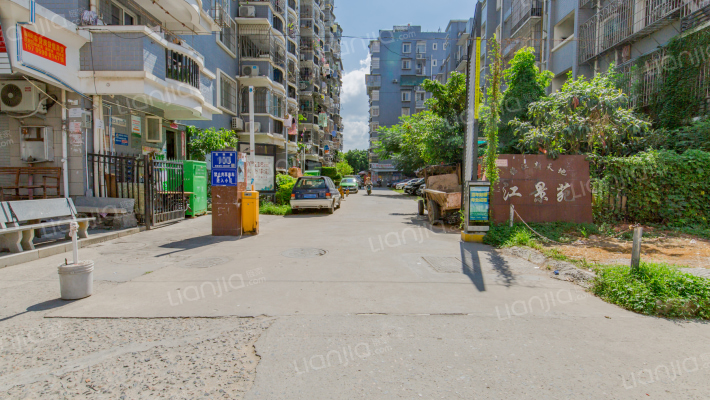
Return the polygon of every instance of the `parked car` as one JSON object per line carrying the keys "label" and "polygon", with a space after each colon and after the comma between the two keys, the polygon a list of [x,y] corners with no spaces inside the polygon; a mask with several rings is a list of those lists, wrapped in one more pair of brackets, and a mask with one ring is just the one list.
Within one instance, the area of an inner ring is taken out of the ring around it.
{"label": "parked car", "polygon": [[415,179],[410,179],[400,182],[395,185],[395,189],[401,190],[402,189],[408,184],[417,179],[418,178],[413,178]]}
{"label": "parked car", "polygon": [[335,184],[329,177],[319,176],[305,176],[299,178],[293,188],[290,203],[294,214],[303,209],[326,209],[328,213],[333,214],[335,209],[340,208],[342,198]]}
{"label": "parked car", "polygon": [[414,195],[419,186],[423,185],[425,182],[424,178],[420,178],[413,181],[406,185],[404,188],[405,193],[409,194]]}
{"label": "parked car", "polygon": [[420,197],[423,195],[424,191],[426,188],[426,184],[422,184],[416,191],[415,194]]}
{"label": "parked car", "polygon": [[357,179],[353,177],[346,177],[341,180],[340,187],[343,191],[344,192],[348,190],[349,190],[349,193],[358,193],[359,189]]}

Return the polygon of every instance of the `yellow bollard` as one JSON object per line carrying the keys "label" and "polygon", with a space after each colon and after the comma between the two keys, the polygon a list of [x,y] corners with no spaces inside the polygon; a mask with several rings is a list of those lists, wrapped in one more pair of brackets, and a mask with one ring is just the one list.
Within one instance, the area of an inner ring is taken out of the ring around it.
{"label": "yellow bollard", "polygon": [[350,196],[349,195],[349,189],[347,189],[346,192],[346,197]]}

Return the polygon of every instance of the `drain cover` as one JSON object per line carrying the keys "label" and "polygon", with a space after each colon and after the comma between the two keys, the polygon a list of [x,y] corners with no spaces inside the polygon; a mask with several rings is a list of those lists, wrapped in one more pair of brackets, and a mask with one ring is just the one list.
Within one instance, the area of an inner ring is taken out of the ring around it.
{"label": "drain cover", "polygon": [[210,257],[197,259],[192,260],[178,266],[184,268],[208,268],[216,266],[225,264],[232,260],[228,258],[220,257]]}
{"label": "drain cover", "polygon": [[460,259],[456,257],[446,256],[423,256],[422,259],[426,261],[436,272],[443,273],[462,273],[463,269],[462,267],[463,265]]}
{"label": "drain cover", "polygon": [[299,248],[297,249],[292,249],[282,252],[281,254],[286,257],[293,258],[313,258],[325,255],[327,252],[326,250],[314,248]]}

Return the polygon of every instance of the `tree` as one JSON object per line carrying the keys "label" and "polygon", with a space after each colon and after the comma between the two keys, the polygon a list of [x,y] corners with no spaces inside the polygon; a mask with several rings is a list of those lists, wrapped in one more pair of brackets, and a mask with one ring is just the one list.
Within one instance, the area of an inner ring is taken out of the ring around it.
{"label": "tree", "polygon": [[463,73],[453,72],[445,85],[440,82],[427,79],[423,82],[422,87],[428,92],[432,92],[432,97],[426,101],[427,107],[436,115],[446,120],[453,125],[459,125],[463,131],[465,128],[465,122],[463,116],[465,117],[467,96],[466,81],[466,77]]}
{"label": "tree", "polygon": [[344,154],[344,158],[347,162],[354,170],[354,172],[366,171],[369,170],[368,150],[349,150]]}
{"label": "tree", "polygon": [[222,128],[216,131],[214,127],[204,130],[192,127],[191,132],[189,149],[190,159],[201,161],[205,159],[205,155],[215,151],[219,151],[228,148],[236,148],[239,140],[236,132]]}
{"label": "tree", "polygon": [[414,115],[400,117],[400,123],[389,128],[380,126],[379,132],[379,141],[376,145],[376,151],[380,158],[387,159],[392,159],[396,167],[406,173],[411,173],[425,165],[445,163],[461,163],[465,128],[465,120],[461,117],[465,115],[466,97],[466,80],[464,75],[459,73],[453,73],[445,85],[437,81],[425,80],[421,87],[432,93],[432,97],[426,103],[429,110]]}
{"label": "tree", "polygon": [[341,161],[336,164],[336,169],[338,173],[342,176],[353,175],[353,168],[349,165],[347,161]]}
{"label": "tree", "polygon": [[529,122],[516,119],[510,122],[520,140],[521,147],[524,152],[535,153],[542,152],[554,157],[564,154],[626,155],[632,153],[640,137],[650,129],[651,123],[636,115],[629,105],[627,96],[616,87],[612,72],[597,74],[591,81],[581,77],[574,79],[570,75],[567,81],[560,90],[529,105],[528,110]]}
{"label": "tree", "polygon": [[524,47],[516,52],[508,68],[503,71],[503,78],[507,87],[503,94],[501,105],[501,115],[499,127],[499,134],[502,152],[509,153],[515,152],[514,147],[519,139],[514,136],[514,130],[508,123],[516,118],[527,122],[528,106],[546,95],[545,90],[550,84],[554,74],[550,71],[540,71],[536,65],[534,47]]}

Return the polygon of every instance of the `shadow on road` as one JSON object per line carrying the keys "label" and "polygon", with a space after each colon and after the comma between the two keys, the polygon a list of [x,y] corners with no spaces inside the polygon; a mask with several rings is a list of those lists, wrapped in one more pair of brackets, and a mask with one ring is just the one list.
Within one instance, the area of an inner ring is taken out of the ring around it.
{"label": "shadow on road", "polygon": [[240,237],[226,236],[220,236],[205,235],[197,237],[181,240],[160,245],[159,248],[172,249],[178,249],[175,251],[157,255],[154,257],[161,257],[189,250],[191,250],[207,246],[224,242],[232,242],[249,238],[253,235],[245,235]]}
{"label": "shadow on road", "polygon": [[489,255],[492,266],[498,277],[502,279],[505,286],[510,288],[515,282],[515,278],[506,260],[496,252],[491,250],[484,245],[476,243],[460,242],[460,250],[462,265],[462,272],[469,278],[479,291],[484,291],[486,290],[481,267],[481,261],[478,253],[484,253]]}
{"label": "shadow on road", "polygon": [[71,304],[72,301],[63,300],[59,298],[38,303],[27,308],[25,311],[0,319],[0,322],[2,322],[24,314],[31,312],[45,311],[60,307],[66,305]]}

